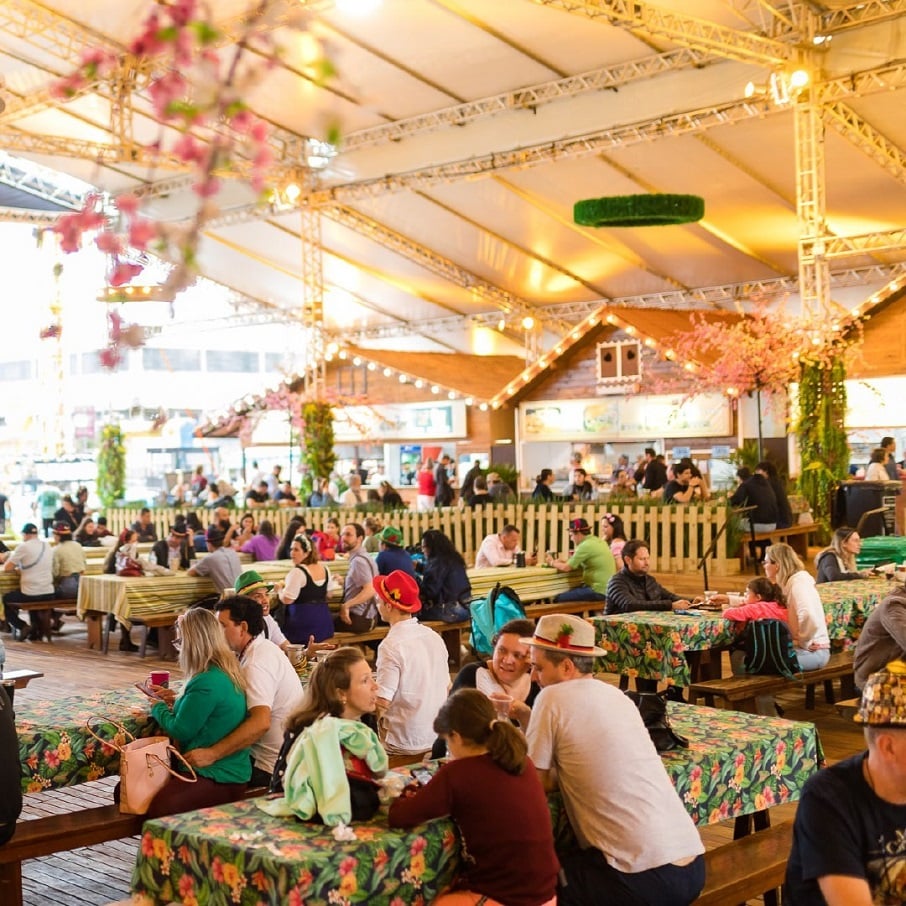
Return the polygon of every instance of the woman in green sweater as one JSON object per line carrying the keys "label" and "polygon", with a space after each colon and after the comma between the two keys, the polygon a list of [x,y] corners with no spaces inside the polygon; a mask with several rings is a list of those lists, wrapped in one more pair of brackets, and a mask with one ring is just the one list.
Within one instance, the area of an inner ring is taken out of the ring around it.
{"label": "woman in green sweater", "polygon": [[[180,639],[179,664],[187,680],[180,695],[165,687],[149,686],[150,690],[160,699],[152,709],[152,715],[163,731],[173,739],[182,753],[211,746],[229,734],[245,720],[247,710],[244,680],[236,657],[227,644],[222,628],[213,612],[202,609],[191,609],[179,618],[178,627]],[[197,782],[188,782],[172,777],[151,803],[147,816],[154,817],[221,804],[241,798],[251,776],[251,763],[248,749],[242,749],[203,768],[196,769]],[[178,759],[174,759],[174,771],[183,767]]]}

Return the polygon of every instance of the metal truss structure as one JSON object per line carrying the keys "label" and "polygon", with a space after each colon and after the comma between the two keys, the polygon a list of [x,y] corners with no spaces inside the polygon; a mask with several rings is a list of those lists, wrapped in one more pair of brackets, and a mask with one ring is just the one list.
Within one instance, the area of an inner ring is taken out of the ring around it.
{"label": "metal truss structure", "polygon": [[[887,21],[906,12],[906,0],[869,0],[822,12],[797,0],[781,10],[764,3],[772,26],[763,32],[729,27],[634,0],[533,0],[539,4],[672,42],[679,47],[643,58],[453,106],[349,134],[343,148],[352,151],[428,134],[518,110],[533,111],[546,104],[728,59],[776,70],[794,63],[820,72],[810,39]],[[386,227],[351,207],[357,200],[540,165],[556,159],[576,158],[673,136],[704,134],[715,127],[771,115],[779,110],[762,99],[740,100],[618,125],[590,133],[331,186],[308,179],[300,196],[303,290],[302,321],[323,339],[323,282],[320,225],[322,215],[389,248],[487,302],[494,312],[413,322],[413,330],[445,330],[456,321],[489,323],[501,314],[534,317],[557,336],[574,327],[572,306],[560,304],[549,312],[493,285],[421,244]],[[891,267],[883,262],[868,268],[831,273],[829,261],[861,254],[898,252],[906,238],[904,231],[849,237],[832,236],[827,226],[824,163],[824,128],[831,126],[901,182],[906,180],[906,153],[848,106],[847,100],[906,85],[906,62],[895,61],[838,78],[819,80],[795,99],[796,201],[800,230],[798,283],[793,277],[746,285],[748,293],[774,295],[799,290],[806,312],[829,308],[832,288]],[[71,70],[77,65],[85,46],[113,48],[121,57],[115,76],[84,87],[109,102],[111,144],[35,134],[10,124],[57,102],[45,91],[5,95],[6,107],[0,114],[0,131],[5,149],[30,154],[76,157],[110,165],[126,163],[180,169],[184,163],[150,151],[133,138],[136,117],[149,115],[136,109],[134,98],[141,95],[153,74],[154,60],[140,62],[103,35],[29,0],[10,0],[0,8],[0,28],[36,50],[36,56]],[[608,300],[613,306],[678,307],[733,304],[738,288],[719,287]],[[0,181],[68,207],[78,207],[83,197],[0,160]],[[271,144],[276,157],[272,180],[282,180],[304,160],[306,137],[275,128]],[[268,208],[256,205],[232,210],[211,223],[211,227],[272,216]],[[148,185],[136,194],[153,197],[184,189],[188,178],[175,175]],[[53,218],[41,213],[0,211],[0,218],[42,224]],[[220,26],[224,43],[242,36],[241,19]],[[328,0],[314,0],[303,5],[314,11],[328,5]],[[274,21],[296,14],[289,2]],[[587,315],[601,300],[579,306]]]}

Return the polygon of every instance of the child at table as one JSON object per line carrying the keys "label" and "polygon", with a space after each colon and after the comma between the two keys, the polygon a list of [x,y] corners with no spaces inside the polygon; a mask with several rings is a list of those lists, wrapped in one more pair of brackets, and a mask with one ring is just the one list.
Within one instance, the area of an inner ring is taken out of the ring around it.
{"label": "child at table", "polygon": [[412,827],[434,818],[450,816],[463,834],[463,858],[459,875],[452,888],[433,901],[438,906],[464,906],[481,902],[490,906],[543,906],[554,903],[559,862],[554,850],[551,821],[546,798],[535,768],[528,756],[524,735],[506,720],[498,719],[490,700],[476,689],[459,689],[445,701],[434,722],[434,731],[445,738],[453,760],[443,765],[426,786],[410,786],[389,808],[390,827]]}
{"label": "child at table", "polygon": [[[725,609],[722,614],[724,618],[744,624],[753,620],[776,619],[788,624],[789,617],[785,596],[780,586],[765,577],[758,577],[751,580],[746,587],[742,605]],[[772,695],[756,695],[756,708],[758,713],[767,716],[772,716],[781,711]],[[731,668],[734,674],[741,675],[746,673],[744,666],[745,652],[741,647],[730,651]]]}

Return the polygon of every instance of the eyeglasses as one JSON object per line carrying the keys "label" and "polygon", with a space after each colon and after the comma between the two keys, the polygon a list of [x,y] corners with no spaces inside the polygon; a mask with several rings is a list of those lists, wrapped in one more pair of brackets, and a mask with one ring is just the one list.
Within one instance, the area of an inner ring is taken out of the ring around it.
{"label": "eyeglasses", "polygon": [[181,636],[177,635],[172,641],[172,646],[177,652],[181,651],[183,643]]}

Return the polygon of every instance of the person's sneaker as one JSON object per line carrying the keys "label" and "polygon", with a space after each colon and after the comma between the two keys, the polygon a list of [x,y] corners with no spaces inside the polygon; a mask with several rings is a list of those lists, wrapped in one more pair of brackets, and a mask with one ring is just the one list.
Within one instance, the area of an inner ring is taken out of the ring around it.
{"label": "person's sneaker", "polygon": [[12,636],[15,641],[25,641],[29,635],[28,630],[24,627],[15,627],[12,631]]}

